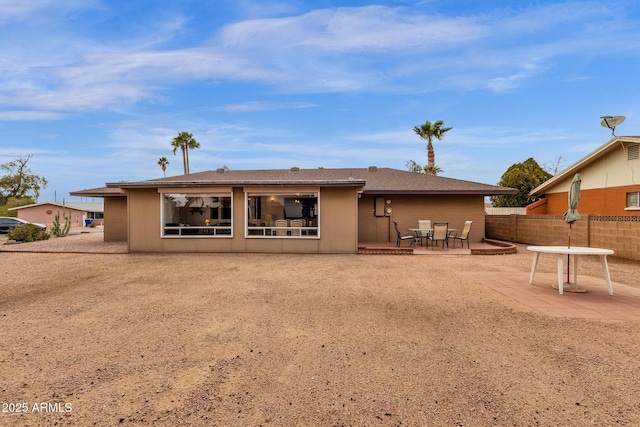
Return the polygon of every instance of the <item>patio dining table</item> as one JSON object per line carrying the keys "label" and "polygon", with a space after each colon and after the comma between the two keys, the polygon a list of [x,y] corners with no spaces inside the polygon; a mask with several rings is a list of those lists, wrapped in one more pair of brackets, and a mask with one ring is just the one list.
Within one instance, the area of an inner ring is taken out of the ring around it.
{"label": "patio dining table", "polygon": [[[422,238],[430,236],[433,232],[433,228],[409,228],[408,230],[414,233],[414,238],[412,241],[411,245],[414,245],[416,241],[420,241],[420,245],[422,245]],[[455,228],[448,228],[448,235],[451,235],[451,233],[458,233],[459,230]]]}

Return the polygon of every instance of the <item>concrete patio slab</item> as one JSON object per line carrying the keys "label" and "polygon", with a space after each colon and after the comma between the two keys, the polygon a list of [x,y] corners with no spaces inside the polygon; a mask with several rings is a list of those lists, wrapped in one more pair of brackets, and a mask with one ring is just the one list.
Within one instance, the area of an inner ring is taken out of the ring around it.
{"label": "concrete patio slab", "polygon": [[614,295],[609,295],[605,280],[599,277],[578,276],[578,283],[588,290],[584,293],[565,293],[561,295],[552,286],[557,280],[557,275],[552,273],[537,273],[533,284],[528,284],[529,272],[516,273],[498,272],[464,272],[470,279],[490,288],[528,307],[539,311],[553,317],[561,317],[606,320],[629,320],[640,321],[640,289],[619,283],[613,282]]}

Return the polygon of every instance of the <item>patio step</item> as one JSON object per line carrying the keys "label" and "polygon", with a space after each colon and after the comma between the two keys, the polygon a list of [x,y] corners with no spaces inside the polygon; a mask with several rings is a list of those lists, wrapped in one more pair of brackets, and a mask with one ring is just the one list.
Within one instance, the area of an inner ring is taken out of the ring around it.
{"label": "patio step", "polygon": [[358,254],[369,255],[422,255],[447,254],[451,255],[464,253],[460,251],[466,251],[466,254],[477,255],[496,255],[513,254],[517,253],[517,249],[515,245],[511,243],[483,238],[482,244],[472,244],[470,250],[463,248],[456,249],[448,248],[442,251],[436,250],[437,251],[429,250],[423,247],[413,247],[411,246],[397,247],[391,244],[358,244]]}
{"label": "patio step", "polygon": [[495,240],[483,238],[482,240],[485,245],[480,248],[471,248],[471,255],[496,255],[513,254],[517,253],[517,249],[515,245],[511,243]]}
{"label": "patio step", "polygon": [[358,245],[358,254],[369,255],[413,255],[413,247],[408,247],[374,246]]}

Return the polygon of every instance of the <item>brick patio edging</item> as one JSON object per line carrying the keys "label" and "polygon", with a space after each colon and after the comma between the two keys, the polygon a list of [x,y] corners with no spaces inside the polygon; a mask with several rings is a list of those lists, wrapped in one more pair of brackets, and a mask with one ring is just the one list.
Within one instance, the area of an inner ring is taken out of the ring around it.
{"label": "brick patio edging", "polygon": [[515,245],[510,243],[491,239],[488,239],[483,237],[482,242],[497,247],[495,248],[471,248],[471,255],[496,255],[513,254],[517,253],[517,249]]}

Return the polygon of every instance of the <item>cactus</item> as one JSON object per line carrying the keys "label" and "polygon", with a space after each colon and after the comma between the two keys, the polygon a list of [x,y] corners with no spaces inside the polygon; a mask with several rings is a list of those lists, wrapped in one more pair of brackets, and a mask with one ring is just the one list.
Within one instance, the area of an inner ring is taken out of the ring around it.
{"label": "cactus", "polygon": [[61,227],[60,218],[60,212],[58,211],[54,218],[54,220],[51,232],[54,235],[58,237],[63,237],[68,235],[71,226],[71,222],[70,217],[66,216],[66,212],[63,207],[63,217],[65,221],[65,225]]}

